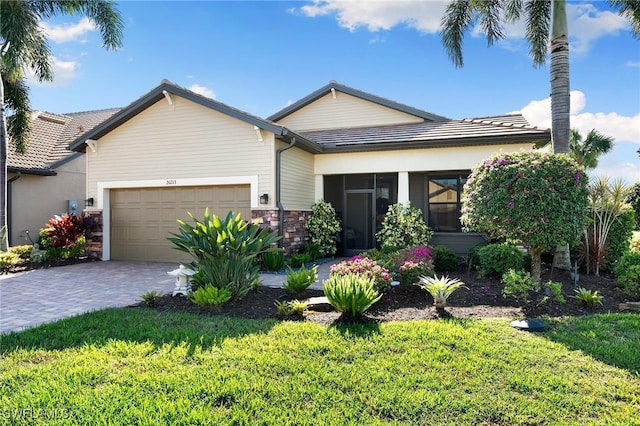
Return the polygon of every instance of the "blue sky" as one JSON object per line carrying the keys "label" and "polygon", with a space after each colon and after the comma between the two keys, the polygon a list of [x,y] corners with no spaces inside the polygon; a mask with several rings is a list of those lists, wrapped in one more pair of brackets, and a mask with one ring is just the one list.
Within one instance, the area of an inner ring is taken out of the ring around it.
{"label": "blue sky", "polygon": [[[549,128],[549,67],[534,68],[522,38],[523,26],[520,22],[507,28],[508,39],[491,47],[475,30],[464,39],[464,68],[456,69],[445,55],[438,31],[445,3],[434,1],[367,1],[258,2],[182,1],[124,1],[117,3],[125,23],[123,47],[117,51],[104,51],[94,25],[80,17],[63,17],[42,23],[50,37],[56,81],[42,85],[30,79],[32,109],[63,113],[126,106],[165,79],[257,116],[266,117],[332,80],[352,87],[451,118],[461,118],[522,112],[532,124]],[[635,151],[640,147],[640,41],[632,37],[629,26],[603,2],[567,2],[571,50],[572,124],[585,135],[592,127],[616,139],[615,151],[601,158],[596,174],[623,179],[632,184],[640,180],[640,159]]]}

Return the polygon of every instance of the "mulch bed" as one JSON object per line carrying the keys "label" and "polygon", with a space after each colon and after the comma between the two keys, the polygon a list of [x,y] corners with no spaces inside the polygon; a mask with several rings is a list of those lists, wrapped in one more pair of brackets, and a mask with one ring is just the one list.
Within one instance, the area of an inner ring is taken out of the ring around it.
{"label": "mulch bed", "polygon": [[[567,302],[563,304],[548,301],[541,304],[532,303],[523,307],[514,299],[504,298],[501,293],[503,287],[498,277],[479,277],[476,272],[462,268],[458,271],[452,272],[448,276],[458,278],[466,283],[467,289],[460,289],[451,295],[445,312],[437,312],[432,305],[433,301],[430,295],[419,287],[414,285],[402,285],[393,287],[358,321],[375,322],[422,319],[434,319],[444,317],[464,318],[497,317],[577,316],[595,313],[618,312],[618,304],[627,301],[637,301],[621,296],[615,288],[615,280],[611,275],[595,276],[581,276],[578,286],[597,291],[603,296],[603,304],[589,309],[582,308],[572,296],[575,286],[568,271],[554,270],[550,276],[549,270],[543,274],[541,281],[545,282],[550,279],[563,283],[563,292]],[[157,301],[154,308],[163,311],[189,312],[201,315],[222,315],[254,319],[279,318],[274,302],[282,300],[305,300],[311,297],[324,296],[321,290],[309,290],[293,296],[282,289],[262,287],[249,293],[240,300],[229,302],[219,307],[199,307],[182,296],[165,295]],[[338,313],[332,312],[309,312],[299,319],[325,324],[350,321]]]}

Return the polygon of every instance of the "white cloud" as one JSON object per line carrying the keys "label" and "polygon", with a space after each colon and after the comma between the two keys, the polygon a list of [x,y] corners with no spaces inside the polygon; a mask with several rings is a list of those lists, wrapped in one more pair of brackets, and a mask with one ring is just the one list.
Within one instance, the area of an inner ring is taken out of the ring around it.
{"label": "white cloud", "polygon": [[302,6],[299,10],[308,17],[317,17],[335,14],[339,25],[352,31],[362,27],[372,32],[391,29],[395,26],[403,24],[424,33],[435,33],[439,31],[441,18],[446,8],[446,1],[415,2],[407,1],[379,1],[375,0],[361,1],[327,0],[315,0],[313,4]]}
{"label": "white cloud", "polygon": [[640,62],[638,62],[628,61],[625,65],[628,67],[640,67]]}
{"label": "white cloud", "polygon": [[55,57],[51,57],[50,61],[52,72],[54,79],[52,82],[40,82],[36,79],[35,74],[31,68],[24,72],[28,82],[32,84],[45,85],[64,86],[68,84],[77,77],[76,73],[80,66],[79,62],[73,61],[65,61]]}
{"label": "white cloud", "polygon": [[[310,18],[335,15],[339,25],[352,31],[362,27],[372,32],[391,29],[402,24],[423,33],[431,34],[440,32],[441,19],[446,9],[447,1],[395,1],[373,0],[366,1],[356,0],[352,1],[338,0],[314,0],[312,4],[300,7],[299,12]],[[610,11],[600,10],[592,4],[586,3],[575,4],[566,3],[571,49],[577,53],[586,52],[594,40],[609,34],[616,34],[629,27],[627,20],[618,14]],[[522,20],[504,26],[505,39],[499,45],[508,50],[528,49],[523,39],[526,31],[526,22]],[[475,37],[482,36],[480,28],[475,25],[470,34]]]}
{"label": "white cloud", "polygon": [[[635,151],[640,144],[640,112],[634,116],[624,116],[614,112],[584,112],[587,103],[585,94],[580,91],[571,91],[571,127],[578,129],[583,136],[594,128],[600,132],[615,139],[614,150],[600,159],[594,174],[601,176],[608,176],[612,178],[620,178],[629,183],[634,183],[640,181],[640,168],[638,156]],[[550,98],[540,100],[534,100],[530,102],[520,110],[513,113],[520,113],[533,125],[545,128],[551,128],[551,109]]]}
{"label": "white cloud", "polygon": [[72,41],[81,41],[82,37],[86,34],[97,29],[94,23],[86,17],[82,17],[77,23],[73,24],[52,25],[43,21],[40,24],[48,39],[56,43],[62,43]]}
{"label": "white cloud", "polygon": [[210,89],[204,86],[198,84],[194,84],[189,87],[189,91],[190,90],[203,96],[213,99],[216,97],[214,92]]}

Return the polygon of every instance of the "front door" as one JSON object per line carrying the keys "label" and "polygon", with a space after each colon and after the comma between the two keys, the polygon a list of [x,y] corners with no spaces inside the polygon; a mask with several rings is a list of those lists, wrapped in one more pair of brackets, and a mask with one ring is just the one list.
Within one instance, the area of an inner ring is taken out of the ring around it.
{"label": "front door", "polygon": [[344,229],[345,243],[345,255],[352,256],[376,246],[375,245],[375,213],[374,190],[364,189],[360,190],[346,190],[345,215],[345,225]]}

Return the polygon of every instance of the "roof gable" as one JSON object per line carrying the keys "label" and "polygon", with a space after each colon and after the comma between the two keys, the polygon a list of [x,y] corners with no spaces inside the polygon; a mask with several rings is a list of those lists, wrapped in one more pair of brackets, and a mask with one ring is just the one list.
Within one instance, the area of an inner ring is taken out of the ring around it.
{"label": "roof gable", "polygon": [[389,108],[421,118],[428,121],[440,121],[447,120],[447,118],[384,98],[376,95],[361,91],[345,85],[340,84],[332,80],[330,83],[324,86],[281,110],[266,118],[275,122],[279,121],[310,104],[330,93],[337,91]]}
{"label": "roof gable", "polygon": [[179,96],[202,106],[206,107],[273,133],[278,137],[292,138],[296,136],[301,145],[315,153],[319,148],[302,137],[279,125],[247,113],[196,93],[172,83],[164,79],[161,84],[144,95],[92,130],[85,133],[75,139],[70,145],[70,149],[83,152],[85,148],[84,142],[88,139],[98,139],[129,120],[156,103],[166,97],[168,102],[172,102],[170,98],[172,94]]}

